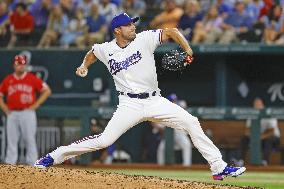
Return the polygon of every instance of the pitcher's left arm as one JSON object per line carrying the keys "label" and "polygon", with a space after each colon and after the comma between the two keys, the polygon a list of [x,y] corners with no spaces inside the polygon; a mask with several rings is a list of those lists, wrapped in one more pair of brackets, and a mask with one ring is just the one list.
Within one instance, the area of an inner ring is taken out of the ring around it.
{"label": "pitcher's left arm", "polygon": [[166,41],[171,38],[172,39],[182,47],[188,55],[193,56],[193,52],[188,42],[185,37],[181,34],[177,28],[173,28],[169,29],[163,29],[162,34],[162,40],[163,42]]}

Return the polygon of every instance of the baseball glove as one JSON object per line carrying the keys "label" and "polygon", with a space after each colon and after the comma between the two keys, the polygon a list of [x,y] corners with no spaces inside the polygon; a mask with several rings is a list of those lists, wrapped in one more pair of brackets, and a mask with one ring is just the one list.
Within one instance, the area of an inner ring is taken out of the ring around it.
{"label": "baseball glove", "polygon": [[162,64],[162,68],[166,70],[175,71],[181,71],[188,67],[192,62],[193,61],[193,57],[189,55],[185,52],[177,50],[171,50],[171,51],[167,53],[163,56],[161,64]]}

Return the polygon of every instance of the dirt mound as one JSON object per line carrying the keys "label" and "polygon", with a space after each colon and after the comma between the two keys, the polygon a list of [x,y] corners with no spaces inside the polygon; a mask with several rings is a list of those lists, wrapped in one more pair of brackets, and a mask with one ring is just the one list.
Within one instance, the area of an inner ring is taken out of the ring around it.
{"label": "dirt mound", "polygon": [[63,189],[91,188],[100,189],[170,189],[202,189],[200,188],[209,189],[233,189],[248,188],[252,189],[254,187],[245,187],[225,186],[202,183],[168,179],[163,179],[158,177],[140,176],[132,176],[126,175],[92,171],[79,169],[70,169],[54,167],[46,169],[40,169],[28,166],[22,166],[0,165],[0,189],[7,189],[25,188],[30,189],[56,189],[54,188]]}

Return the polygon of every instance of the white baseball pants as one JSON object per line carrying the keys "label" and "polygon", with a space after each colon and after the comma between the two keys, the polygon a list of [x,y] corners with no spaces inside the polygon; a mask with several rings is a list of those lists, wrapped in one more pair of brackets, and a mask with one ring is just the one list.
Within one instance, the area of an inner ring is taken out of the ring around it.
{"label": "white baseball pants", "polygon": [[31,110],[23,110],[21,111],[11,111],[11,112],[7,117],[7,122],[6,126],[7,134],[7,149],[6,154],[5,163],[10,164],[16,164],[18,159],[18,145],[20,137],[22,137],[26,150],[26,163],[29,165],[33,165],[36,160],[37,160],[38,156],[36,141],[36,126],[37,124],[36,115],[35,111]]}
{"label": "white baseball pants", "polygon": [[204,133],[197,118],[188,113],[188,112],[177,105],[160,96],[153,96],[146,99],[141,99],[131,98],[127,96],[121,95],[119,97],[119,104],[113,116],[102,134],[86,137],[67,146],[61,146],[49,154],[54,160],[54,164],[59,164],[72,157],[104,148],[112,144],[124,133],[129,129],[141,122],[145,121],[164,122],[168,126],[177,129],[185,130],[190,136],[193,142],[193,143],[202,155],[209,163],[212,174],[221,173],[227,164],[222,159],[222,155],[218,149]]}

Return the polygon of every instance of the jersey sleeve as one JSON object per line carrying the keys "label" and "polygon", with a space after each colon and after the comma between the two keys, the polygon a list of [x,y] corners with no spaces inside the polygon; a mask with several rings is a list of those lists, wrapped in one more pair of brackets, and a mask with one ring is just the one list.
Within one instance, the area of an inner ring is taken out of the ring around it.
{"label": "jersey sleeve", "polygon": [[150,51],[154,52],[157,47],[161,44],[162,44],[162,34],[163,30],[159,29],[157,30],[148,30],[144,32],[143,31],[143,36],[144,40],[147,44],[147,48],[148,47]]}
{"label": "jersey sleeve", "polygon": [[0,96],[2,96],[6,95],[6,94],[8,90],[8,79],[7,78],[3,80],[1,84],[0,82]]}
{"label": "jersey sleeve", "polygon": [[92,47],[92,51],[95,56],[101,61],[106,64],[107,60],[105,54],[105,50],[106,52],[105,48],[105,44],[94,44]]}

